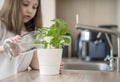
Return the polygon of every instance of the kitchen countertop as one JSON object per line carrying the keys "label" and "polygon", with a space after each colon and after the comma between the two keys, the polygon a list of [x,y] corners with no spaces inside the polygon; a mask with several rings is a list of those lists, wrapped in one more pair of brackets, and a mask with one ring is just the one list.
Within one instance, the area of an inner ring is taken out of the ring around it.
{"label": "kitchen countertop", "polygon": [[21,72],[15,75],[13,75],[7,78],[0,81],[1,82],[120,82],[120,72],[113,72],[97,71],[81,70],[63,70],[63,73],[61,75],[47,76],[43,75],[39,75],[39,71],[29,71]]}

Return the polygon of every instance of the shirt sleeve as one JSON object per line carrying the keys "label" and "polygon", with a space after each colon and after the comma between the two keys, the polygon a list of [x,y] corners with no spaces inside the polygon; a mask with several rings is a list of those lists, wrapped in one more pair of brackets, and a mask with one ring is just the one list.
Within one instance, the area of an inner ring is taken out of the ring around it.
{"label": "shirt sleeve", "polygon": [[5,32],[5,27],[0,20],[0,45],[3,44],[4,35],[6,31]]}
{"label": "shirt sleeve", "polygon": [[29,51],[31,52],[27,52],[23,54],[20,54],[18,64],[18,72],[25,71],[27,69],[28,69],[29,66],[32,60],[34,51]]}
{"label": "shirt sleeve", "polygon": [[1,26],[2,28],[1,23],[0,21],[0,42],[2,38],[2,31]]}

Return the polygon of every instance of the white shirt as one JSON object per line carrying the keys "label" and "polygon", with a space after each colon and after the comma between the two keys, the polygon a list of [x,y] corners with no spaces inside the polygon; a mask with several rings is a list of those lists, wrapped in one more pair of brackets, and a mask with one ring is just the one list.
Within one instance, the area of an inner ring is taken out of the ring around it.
{"label": "white shirt", "polygon": [[[28,68],[31,62],[33,55],[33,51],[31,51],[24,54],[21,54],[18,56],[12,59],[9,58],[6,54],[7,53],[0,53],[0,79],[2,79],[9,76],[18,73],[16,72],[24,71]],[[16,35],[6,30],[6,28],[4,24],[0,22],[0,46],[3,45],[4,40],[11,37],[15,36]]]}

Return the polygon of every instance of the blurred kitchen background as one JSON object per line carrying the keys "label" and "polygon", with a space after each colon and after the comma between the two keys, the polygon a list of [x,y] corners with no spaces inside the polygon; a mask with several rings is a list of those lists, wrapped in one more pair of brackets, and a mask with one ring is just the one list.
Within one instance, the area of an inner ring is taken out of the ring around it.
{"label": "blurred kitchen background", "polygon": [[[75,24],[76,26],[76,15],[78,15],[80,25],[81,24],[90,25],[98,27],[103,27],[110,29],[117,29],[120,21],[120,4],[120,0],[56,0],[56,17],[61,18],[68,22],[69,28],[72,32],[71,38],[72,38],[72,57],[77,57],[81,54],[80,53],[84,56],[85,55],[89,55],[93,57],[94,58],[102,58],[106,56],[107,55],[109,55],[109,51],[110,51],[109,47],[105,38],[104,35],[100,38],[105,41],[103,43],[99,43],[99,45],[95,45],[94,43],[96,39],[97,33],[91,32],[90,31],[91,36],[89,37],[93,40],[89,40],[89,42],[86,42],[86,44],[84,42],[82,43],[83,47],[88,49],[81,49],[87,51],[85,52],[81,51],[82,52],[79,52],[80,50],[79,43],[82,31],[80,29],[76,29]],[[110,35],[109,37],[110,37],[113,44],[114,53],[116,56],[117,52],[117,38],[114,36]],[[82,35],[85,34],[84,32]],[[83,46],[86,45],[88,45],[87,46]],[[107,48],[105,47],[108,46]],[[93,55],[95,54],[96,56]]]}

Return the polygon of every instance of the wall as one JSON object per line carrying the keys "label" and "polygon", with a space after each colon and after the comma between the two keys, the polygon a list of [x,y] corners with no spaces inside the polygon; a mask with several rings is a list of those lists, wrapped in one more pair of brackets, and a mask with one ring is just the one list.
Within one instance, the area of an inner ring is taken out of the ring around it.
{"label": "wall", "polygon": [[69,29],[71,30],[73,34],[72,35],[72,51],[73,49],[72,53],[74,57],[76,54],[76,44],[77,36],[80,31],[75,28],[75,18],[76,14],[79,14],[79,23],[81,24],[92,25],[97,26],[105,24],[117,24],[117,0],[55,0],[57,1],[56,5],[57,9],[56,10],[57,14],[56,16],[60,18],[62,18],[66,21],[67,21],[69,25]]}
{"label": "wall", "polygon": [[[118,23],[119,31],[120,31],[120,0],[117,0],[117,15],[118,17],[117,17],[118,19],[117,20],[119,21],[117,23]],[[120,49],[120,44],[118,45]],[[119,50],[119,53],[120,53],[120,50]],[[120,54],[119,54],[119,57],[120,57]],[[120,43],[120,40],[119,43]]]}
{"label": "wall", "polygon": [[117,0],[117,22],[120,30],[120,0]]}

